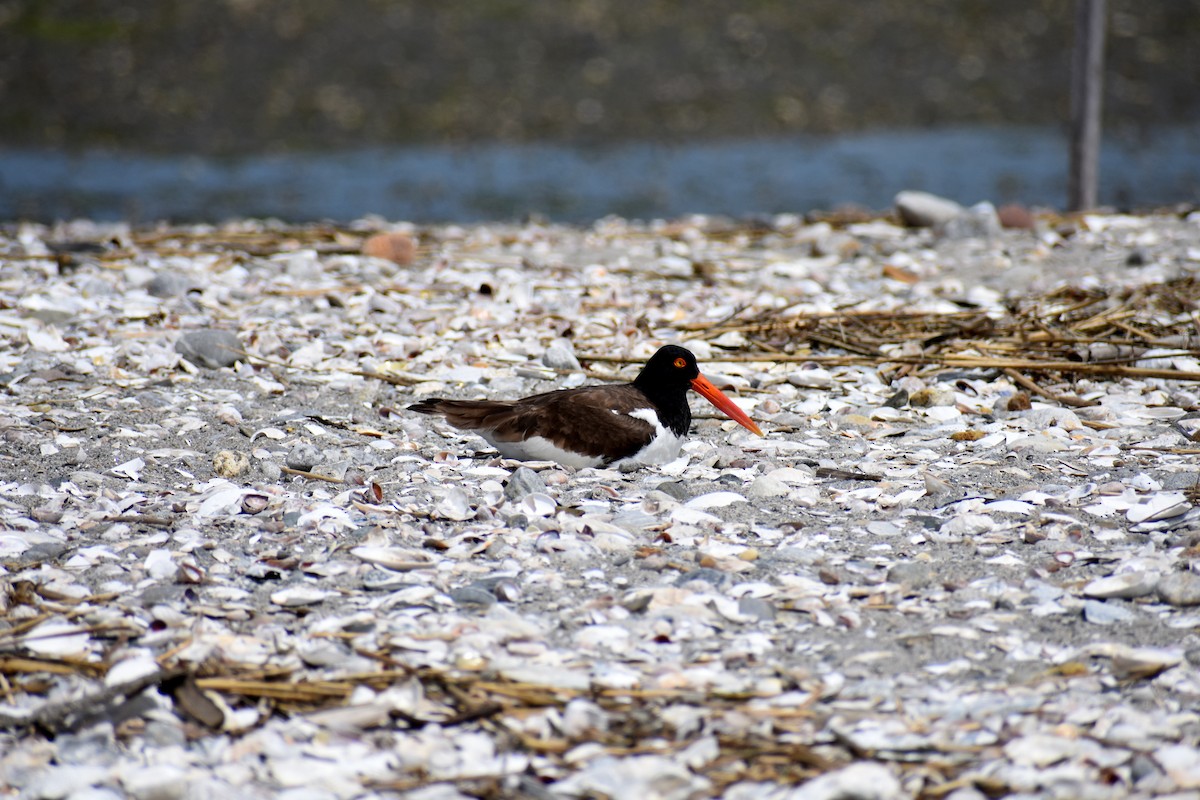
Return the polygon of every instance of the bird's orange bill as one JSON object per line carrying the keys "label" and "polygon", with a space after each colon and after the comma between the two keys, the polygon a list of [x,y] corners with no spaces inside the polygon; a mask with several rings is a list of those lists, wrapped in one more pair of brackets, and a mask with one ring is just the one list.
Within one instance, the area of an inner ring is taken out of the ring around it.
{"label": "bird's orange bill", "polygon": [[728,397],[718,388],[702,375],[698,375],[691,382],[691,387],[719,410],[744,427],[758,435],[763,435],[757,424]]}

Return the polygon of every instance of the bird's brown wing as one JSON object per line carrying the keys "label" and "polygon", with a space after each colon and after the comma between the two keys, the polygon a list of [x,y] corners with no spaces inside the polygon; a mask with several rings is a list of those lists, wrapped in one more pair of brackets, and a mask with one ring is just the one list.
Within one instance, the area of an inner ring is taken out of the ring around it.
{"label": "bird's brown wing", "polygon": [[631,456],[651,441],[656,429],[647,421],[629,416],[629,412],[650,407],[645,396],[630,384],[558,390],[514,401],[428,399],[408,407],[412,411],[443,416],[454,428],[487,433],[495,440],[509,442],[523,441],[534,436],[542,437],[562,449],[611,461]]}

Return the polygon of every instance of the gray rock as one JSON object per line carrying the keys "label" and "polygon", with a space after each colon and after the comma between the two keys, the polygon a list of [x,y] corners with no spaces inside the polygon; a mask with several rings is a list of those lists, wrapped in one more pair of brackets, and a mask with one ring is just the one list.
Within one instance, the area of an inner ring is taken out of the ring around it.
{"label": "gray rock", "polygon": [[706,583],[714,587],[718,587],[729,581],[729,576],[725,573],[719,570],[706,567],[701,567],[679,575],[675,581],[675,585],[680,586],[684,586],[694,581]]}
{"label": "gray rock", "polygon": [[667,481],[657,485],[654,490],[662,492],[675,499],[681,501],[685,501],[691,497],[693,493],[687,485],[678,481]]}
{"label": "gray rock", "polygon": [[243,345],[235,334],[229,331],[214,329],[205,329],[184,333],[176,343],[175,349],[179,354],[197,366],[213,369],[230,366],[244,358],[241,354]]}
{"label": "gray rock", "polygon": [[1160,481],[1164,490],[1190,490],[1200,484],[1200,473],[1188,471],[1186,472],[1177,472],[1161,474],[1156,476]]}
{"label": "gray rock", "polygon": [[542,357],[543,364],[553,369],[577,371],[583,369],[574,353],[566,347],[561,345],[550,345],[545,351]]}
{"label": "gray rock", "polygon": [[738,609],[741,614],[763,620],[773,620],[777,617],[775,608],[772,604],[765,600],[747,595],[745,595],[739,599],[738,605]]}
{"label": "gray rock", "polygon": [[933,571],[929,564],[918,561],[908,561],[895,564],[889,569],[887,577],[889,582],[904,585],[914,589],[922,588],[930,584],[933,578]]}
{"label": "gray rock", "polygon": [[783,483],[777,479],[766,475],[758,477],[752,482],[747,491],[751,497],[760,498],[765,498],[785,496],[789,493],[788,487]]}
{"label": "gray rock", "polygon": [[938,233],[944,237],[950,239],[988,238],[1000,234],[1002,228],[999,217],[994,206],[988,202],[983,202],[975,205],[954,217],[945,221],[937,226]]}
{"label": "gray rock", "polygon": [[192,289],[193,285],[192,281],[185,276],[178,273],[166,272],[160,272],[145,286],[147,293],[154,297],[165,298],[183,295]]}
{"label": "gray rock", "polygon": [[322,461],[321,450],[309,443],[302,442],[295,445],[288,454],[285,460],[286,466],[292,469],[304,471],[311,471],[314,466]]}
{"label": "gray rock", "polygon": [[1084,619],[1093,624],[1106,625],[1129,621],[1137,617],[1132,611],[1121,605],[1100,600],[1089,599],[1084,602],[1083,614]]}
{"label": "gray rock", "polygon": [[519,467],[510,476],[504,485],[504,496],[511,502],[516,502],[531,494],[546,492],[546,485],[538,473],[526,467]]}
{"label": "gray rock", "polygon": [[1157,587],[1157,593],[1162,602],[1175,606],[1193,606],[1200,605],[1200,576],[1189,572],[1177,572],[1166,576],[1159,580]]}
{"label": "gray rock", "polygon": [[472,585],[452,590],[448,593],[452,600],[459,606],[484,608],[496,603],[496,598],[489,590]]}
{"label": "gray rock", "polygon": [[906,224],[917,227],[934,227],[945,223],[963,213],[965,209],[957,202],[922,191],[905,190],[897,194],[894,200],[894,205],[901,218]]}

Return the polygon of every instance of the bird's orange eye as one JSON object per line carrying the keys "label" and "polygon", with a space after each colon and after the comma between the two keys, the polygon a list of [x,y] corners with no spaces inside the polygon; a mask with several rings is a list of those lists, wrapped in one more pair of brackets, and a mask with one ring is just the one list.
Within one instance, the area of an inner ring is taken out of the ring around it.
{"label": "bird's orange eye", "polygon": [[677,368],[684,368],[687,364],[686,359],[679,357],[674,360],[673,365]]}

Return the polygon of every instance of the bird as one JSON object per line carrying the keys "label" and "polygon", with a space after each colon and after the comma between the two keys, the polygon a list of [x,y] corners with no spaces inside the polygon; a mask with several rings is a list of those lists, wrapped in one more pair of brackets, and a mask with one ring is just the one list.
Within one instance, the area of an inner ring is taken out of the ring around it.
{"label": "bird", "polygon": [[676,345],[665,345],[651,356],[633,382],[556,390],[516,400],[465,400],[429,398],[406,407],[410,411],[444,418],[452,427],[481,436],[505,457],[521,460],[545,460],[576,468],[595,467],[631,467],[664,463],[676,457],[693,420],[686,392],[695,390],[723,413],[757,435],[763,435],[757,424],[701,373],[693,352]]}

